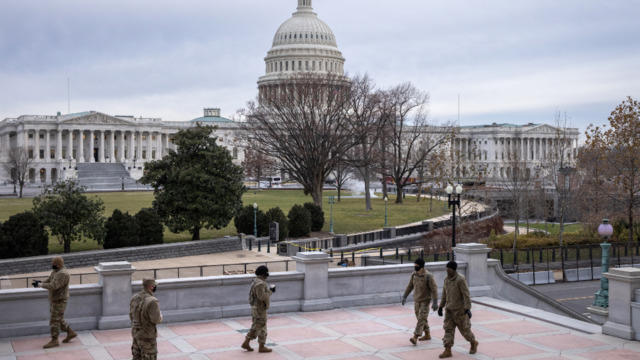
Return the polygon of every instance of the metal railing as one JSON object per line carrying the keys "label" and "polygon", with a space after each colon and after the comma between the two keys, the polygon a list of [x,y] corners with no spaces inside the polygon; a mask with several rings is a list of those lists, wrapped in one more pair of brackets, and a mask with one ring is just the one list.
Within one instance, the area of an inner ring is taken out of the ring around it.
{"label": "metal railing", "polygon": [[[506,273],[515,273],[517,278],[522,273],[547,272],[547,284],[551,279],[551,272],[562,272],[562,281],[587,281],[599,279],[599,272],[601,266],[602,250],[599,244],[582,244],[565,246],[517,249],[493,249],[488,257],[499,260]],[[609,267],[622,267],[640,265],[640,244],[636,242],[628,243],[610,243]],[[568,270],[572,275],[575,270],[575,279],[567,279]],[[534,286],[537,281],[534,274],[530,279]]]}

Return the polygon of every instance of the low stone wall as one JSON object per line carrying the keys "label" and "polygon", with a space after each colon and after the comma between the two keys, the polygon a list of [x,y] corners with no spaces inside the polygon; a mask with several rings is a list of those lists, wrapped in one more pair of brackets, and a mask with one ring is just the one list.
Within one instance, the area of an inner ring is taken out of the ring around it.
{"label": "low stone wall", "polygon": [[[235,237],[218,239],[176,243],[124,248],[78,252],[67,254],[60,254],[64,259],[66,267],[71,268],[94,266],[101,262],[124,261],[133,261],[152,260],[233,251],[242,250],[242,245],[240,239]],[[7,275],[48,271],[51,267],[51,260],[55,255],[48,255],[44,256],[28,257],[23,258],[0,260],[0,275]]]}
{"label": "low stone wall", "polygon": [[[270,274],[269,282],[278,286],[272,298],[270,313],[325,310],[337,308],[378,304],[398,303],[413,270],[413,264],[329,269],[328,264],[333,260],[326,254],[321,252],[297,253],[296,260],[296,271]],[[233,275],[208,277],[159,280],[156,294],[166,323],[243,316],[250,315],[251,311],[246,299],[254,275]],[[124,328],[129,326],[128,308],[130,296],[141,289],[141,281],[130,281],[134,270],[128,262],[102,263],[96,269],[100,277],[99,284],[72,286],[70,290],[71,295],[65,317],[75,330]],[[500,268],[499,261],[488,259],[486,255],[490,250],[484,244],[460,244],[455,250],[459,265],[458,271],[466,276],[472,298],[489,296],[548,311],[561,315],[578,318],[582,315],[567,310],[562,305],[510,278]],[[48,331],[49,308],[46,290],[29,288],[13,290],[0,290],[0,338],[25,335],[42,334]],[[440,288],[444,282],[446,262],[426,263],[426,268],[434,274],[436,282]]]}

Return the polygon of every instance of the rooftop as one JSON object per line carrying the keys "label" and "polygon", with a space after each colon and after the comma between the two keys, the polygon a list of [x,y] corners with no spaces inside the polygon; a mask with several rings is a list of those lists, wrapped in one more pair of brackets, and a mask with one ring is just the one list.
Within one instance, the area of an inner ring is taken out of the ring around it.
{"label": "rooftop", "polygon": [[[432,313],[429,318],[433,339],[413,347],[409,342],[415,322],[412,303],[404,307],[397,305],[350,308],[319,312],[279,314],[271,316],[268,321],[268,346],[274,347],[274,352],[267,355],[243,352],[239,347],[250,325],[250,317],[234,318],[212,321],[171,324],[159,327],[158,336],[159,359],[187,360],[260,358],[265,359],[435,359],[442,350],[442,318]],[[468,355],[469,344],[457,332],[453,359],[601,359],[640,359],[640,342],[623,340],[600,334],[589,334],[481,305],[473,304],[472,329],[480,343],[478,353],[472,356]],[[48,336],[25,337],[0,340],[0,359],[50,359],[103,360],[130,359],[131,333],[128,329],[96,331],[82,331],[72,343],[44,351],[41,346],[48,341]]]}

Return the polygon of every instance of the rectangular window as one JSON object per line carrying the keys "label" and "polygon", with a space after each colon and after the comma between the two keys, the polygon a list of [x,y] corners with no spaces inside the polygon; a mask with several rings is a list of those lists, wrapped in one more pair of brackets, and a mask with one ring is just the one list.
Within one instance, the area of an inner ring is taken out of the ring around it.
{"label": "rectangular window", "polygon": [[32,133],[29,133],[28,137],[29,139],[33,139],[33,137],[34,137]]}
{"label": "rectangular window", "polygon": [[154,159],[156,158],[156,150],[152,150],[152,154],[151,158]]}
{"label": "rectangular window", "polygon": [[147,154],[146,150],[143,150],[142,153],[142,159],[147,159],[146,153]]}
{"label": "rectangular window", "polygon": [[40,139],[44,139],[44,134],[40,134],[39,137]]}
{"label": "rectangular window", "polygon": [[52,149],[50,151],[50,156],[49,158],[51,159],[55,159],[55,151],[56,150]]}
{"label": "rectangular window", "polygon": [[43,149],[39,150],[39,157],[43,159],[47,159],[45,157],[45,151],[46,150]]}
{"label": "rectangular window", "polygon": [[33,159],[33,150],[31,149],[29,149],[28,154],[29,159]]}

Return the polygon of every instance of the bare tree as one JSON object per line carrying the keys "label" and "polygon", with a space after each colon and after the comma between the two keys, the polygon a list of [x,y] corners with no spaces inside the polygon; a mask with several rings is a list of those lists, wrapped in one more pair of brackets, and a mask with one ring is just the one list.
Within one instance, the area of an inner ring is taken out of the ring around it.
{"label": "bare tree", "polygon": [[260,181],[263,176],[272,174],[275,168],[276,162],[273,158],[255,149],[254,146],[251,146],[245,150],[245,158],[242,164],[246,176],[255,178],[257,183],[257,187],[260,188]]}
{"label": "bare tree", "polygon": [[359,142],[351,151],[346,154],[346,161],[357,171],[364,181],[365,203],[365,208],[367,211],[372,210],[370,190],[370,183],[377,160],[378,143],[383,133],[385,122],[381,116],[380,105],[380,94],[374,90],[375,86],[370,78],[366,74],[363,76],[356,76],[352,78],[350,100],[349,119],[360,134],[359,138]]}
{"label": "bare tree", "polygon": [[353,173],[353,169],[349,165],[347,162],[342,161],[338,162],[331,173],[335,179],[335,183],[338,195],[337,201],[341,201],[341,194],[342,190],[346,184],[352,177]]}
{"label": "bare tree", "polygon": [[[437,127],[429,126],[427,119],[427,106],[429,98],[427,93],[419,90],[410,83],[403,83],[384,92],[385,101],[382,110],[387,116],[382,117],[388,119],[383,137],[388,139],[387,146],[381,148],[385,162],[381,168],[389,167],[390,171],[389,175],[395,183],[397,190],[396,203],[403,203],[403,190],[417,169],[428,157],[434,151],[447,144],[451,136],[452,132],[449,127]],[[388,158],[389,164],[385,164]]]}
{"label": "bare tree", "polygon": [[[525,206],[529,206],[526,200],[526,193],[531,191],[532,186],[531,165],[526,158],[522,154],[521,143],[510,143],[507,144],[508,148],[506,166],[507,164],[503,186],[509,195],[511,206],[511,213],[514,218],[515,226],[513,246],[514,252],[517,247],[517,240],[519,233],[520,221],[524,213]],[[520,138],[519,133],[513,137]]]}
{"label": "bare tree", "polygon": [[28,178],[30,165],[32,162],[26,150],[20,146],[9,150],[8,161],[4,165],[6,172],[10,174],[14,185],[14,194],[16,183],[19,188],[19,197],[23,198],[23,188]]}
{"label": "bare tree", "polygon": [[345,77],[332,74],[320,76],[312,74],[302,74],[291,78],[288,82],[261,93],[257,102],[248,102],[245,127],[250,140],[258,145],[257,150],[275,157],[279,160],[283,168],[291,177],[302,185],[305,193],[311,195],[315,204],[322,207],[322,192],[325,179],[345,154],[358,143],[360,134],[349,119],[350,90],[349,81]]}
{"label": "bare tree", "polygon": [[608,187],[612,190],[607,192],[612,201],[624,204],[629,226],[628,236],[630,242],[633,241],[634,225],[634,213],[639,204],[640,194],[640,145],[640,102],[628,97],[614,109],[609,117],[609,127],[602,128],[590,125],[587,130],[586,135],[587,139],[585,144],[586,148],[599,154],[606,166],[606,180],[603,185]]}
{"label": "bare tree", "polygon": [[558,215],[559,225],[558,241],[561,247],[563,244],[563,239],[564,225],[572,193],[572,177],[575,171],[575,161],[572,149],[572,140],[567,128],[567,117],[566,113],[562,114],[558,112],[555,116],[555,135],[551,140],[551,145],[550,150],[542,160],[542,168],[551,186],[551,189],[557,201],[556,211]]}

